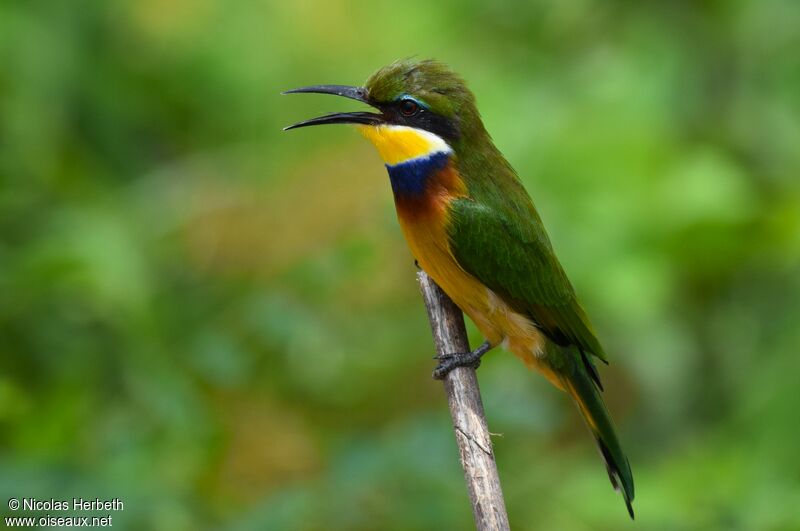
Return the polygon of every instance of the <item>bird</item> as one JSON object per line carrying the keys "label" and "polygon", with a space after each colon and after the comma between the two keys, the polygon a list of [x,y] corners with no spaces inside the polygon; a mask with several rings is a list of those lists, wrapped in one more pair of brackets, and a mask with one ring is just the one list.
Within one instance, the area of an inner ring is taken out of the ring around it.
{"label": "bird", "polygon": [[365,103],[378,112],[348,112],[332,113],[290,125],[285,130],[328,124],[352,124],[373,144],[386,165],[399,223],[416,262],[475,324],[486,340],[472,352],[442,354],[433,376],[439,380],[455,367],[479,365],[482,355],[500,345],[573,398],[596,442],[613,487],[621,492],[629,515],[633,520],[634,483],[630,465],[618,439],[613,422],[602,397],[603,388],[594,359],[607,363],[607,356],[554,250],[537,210],[514,169],[498,149],[483,124],[474,96],[462,77],[444,63],[434,60],[401,59],[383,67],[370,76],[363,86],[315,85],[284,91],[283,94],[312,93],[335,95]]}

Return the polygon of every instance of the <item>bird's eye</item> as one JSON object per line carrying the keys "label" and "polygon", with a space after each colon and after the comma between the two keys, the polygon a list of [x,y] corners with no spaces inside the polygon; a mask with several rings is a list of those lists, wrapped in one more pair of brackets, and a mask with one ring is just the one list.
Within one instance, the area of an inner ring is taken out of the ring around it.
{"label": "bird's eye", "polygon": [[418,112],[420,107],[418,103],[408,97],[400,101],[400,112],[405,116],[412,116]]}

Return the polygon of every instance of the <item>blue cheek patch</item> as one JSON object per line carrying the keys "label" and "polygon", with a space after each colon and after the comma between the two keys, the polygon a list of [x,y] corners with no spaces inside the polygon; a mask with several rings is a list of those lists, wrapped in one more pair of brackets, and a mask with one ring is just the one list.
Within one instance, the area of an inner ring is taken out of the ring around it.
{"label": "blue cheek patch", "polygon": [[409,160],[395,165],[386,164],[393,191],[396,195],[413,196],[423,194],[431,177],[447,166],[451,154],[438,152],[427,156]]}

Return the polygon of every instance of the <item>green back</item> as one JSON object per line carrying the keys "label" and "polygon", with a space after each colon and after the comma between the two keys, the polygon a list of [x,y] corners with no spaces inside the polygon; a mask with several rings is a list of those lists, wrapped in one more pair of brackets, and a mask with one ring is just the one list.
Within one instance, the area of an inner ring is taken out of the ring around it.
{"label": "green back", "polygon": [[541,220],[530,198],[509,165],[486,136],[490,149],[483,148],[480,153],[459,155],[457,161],[458,170],[466,181],[470,197],[451,202],[451,220],[448,230],[452,252],[461,266],[498,294],[517,311],[527,315],[556,343],[563,346],[574,345],[605,360],[605,355],[564,271],[555,255]]}

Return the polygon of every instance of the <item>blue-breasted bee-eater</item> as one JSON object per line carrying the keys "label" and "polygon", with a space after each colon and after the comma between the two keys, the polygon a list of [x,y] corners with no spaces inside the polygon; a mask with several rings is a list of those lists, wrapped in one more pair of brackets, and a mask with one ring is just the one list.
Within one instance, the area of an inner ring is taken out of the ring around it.
{"label": "blue-breasted bee-eater", "polygon": [[400,61],[380,69],[368,79],[364,87],[316,85],[285,92],[334,94],[366,103],[379,112],[349,112],[330,114],[291,125],[288,129],[325,124],[354,124],[376,147],[388,170],[399,222],[412,253],[420,265],[476,325],[487,341],[470,353],[456,353],[441,360],[433,375],[440,378],[456,366],[476,365],[484,353],[500,344],[573,397],[597,442],[613,486],[621,491],[631,517],[634,488],[630,467],[601,396],[602,387],[592,356],[606,362],[606,355],[562,267],[554,253],[540,217],[515,172],[492,141],[481,120],[474,97],[460,76],[441,63]]}

